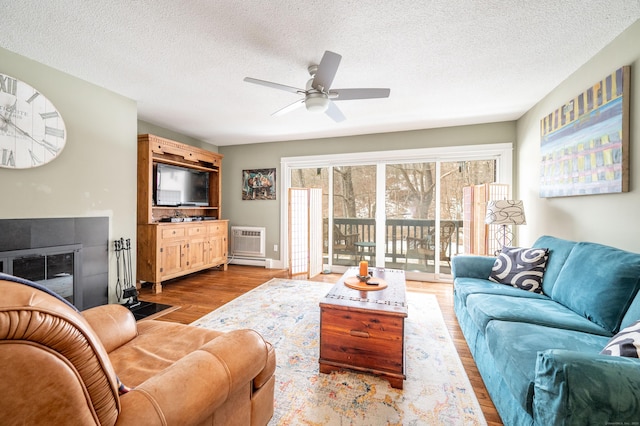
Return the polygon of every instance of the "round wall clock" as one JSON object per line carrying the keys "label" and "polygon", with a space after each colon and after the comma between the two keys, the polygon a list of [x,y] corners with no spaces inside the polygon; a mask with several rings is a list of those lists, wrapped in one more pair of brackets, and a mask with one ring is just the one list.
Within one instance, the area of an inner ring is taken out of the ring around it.
{"label": "round wall clock", "polygon": [[66,131],[64,122],[57,109],[45,96],[28,84],[11,76],[0,74],[0,167],[16,169],[23,169],[41,166],[53,160],[60,154],[66,143]]}

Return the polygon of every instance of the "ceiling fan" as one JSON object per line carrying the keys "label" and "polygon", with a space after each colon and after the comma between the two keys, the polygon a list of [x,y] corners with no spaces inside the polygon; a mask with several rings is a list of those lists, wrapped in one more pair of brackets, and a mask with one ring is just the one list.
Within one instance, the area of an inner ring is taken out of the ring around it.
{"label": "ceiling fan", "polygon": [[277,89],[301,95],[305,97],[271,114],[275,116],[282,115],[304,105],[308,111],[317,112],[324,112],[337,123],[342,121],[346,118],[340,110],[332,101],[383,98],[389,97],[390,89],[386,88],[366,88],[330,89],[342,57],[338,54],[330,51],[325,51],[319,65],[309,65],[308,70],[311,77],[306,84],[306,89],[302,89],[249,77],[245,77],[244,81]]}

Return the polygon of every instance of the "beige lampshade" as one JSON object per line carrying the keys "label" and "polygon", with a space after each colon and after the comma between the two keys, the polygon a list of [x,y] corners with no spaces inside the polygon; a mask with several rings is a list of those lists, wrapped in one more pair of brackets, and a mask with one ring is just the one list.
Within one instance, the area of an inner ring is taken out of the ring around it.
{"label": "beige lampshade", "polygon": [[487,202],[487,208],[485,220],[485,223],[489,224],[506,225],[519,225],[526,224],[525,213],[524,214],[523,202],[520,200],[497,200]]}

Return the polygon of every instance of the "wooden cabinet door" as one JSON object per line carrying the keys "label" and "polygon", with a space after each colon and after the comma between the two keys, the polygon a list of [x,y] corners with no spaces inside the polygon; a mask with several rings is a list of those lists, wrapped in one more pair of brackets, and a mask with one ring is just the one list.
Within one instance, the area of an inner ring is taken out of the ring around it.
{"label": "wooden cabinet door", "polygon": [[209,261],[209,241],[204,237],[199,237],[195,238],[191,238],[189,242],[188,253],[188,263],[186,266],[187,269],[200,269],[206,266]]}
{"label": "wooden cabinet door", "polygon": [[209,252],[208,229],[206,225],[194,224],[190,224],[187,228],[187,233],[189,240],[188,262],[185,269],[193,269],[195,270],[205,268],[209,261]]}
{"label": "wooden cabinet door", "polygon": [[210,252],[209,250],[210,260],[211,265],[218,265],[226,262],[226,251],[227,247],[226,240],[226,236],[219,235],[215,235],[210,237],[209,244]]}
{"label": "wooden cabinet door", "polygon": [[219,265],[227,262],[227,236],[228,228],[226,222],[218,222],[209,226],[209,261],[211,265]]}
{"label": "wooden cabinet door", "polygon": [[179,273],[183,270],[187,260],[186,258],[187,244],[186,240],[163,240],[160,249],[160,279]]}

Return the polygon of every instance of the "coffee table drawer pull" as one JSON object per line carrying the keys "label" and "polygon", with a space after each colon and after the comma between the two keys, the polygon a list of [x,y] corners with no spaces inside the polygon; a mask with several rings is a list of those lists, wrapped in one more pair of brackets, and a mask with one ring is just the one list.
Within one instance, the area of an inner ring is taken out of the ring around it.
{"label": "coffee table drawer pull", "polygon": [[369,338],[370,336],[368,332],[356,330],[350,330],[350,335],[356,337]]}

